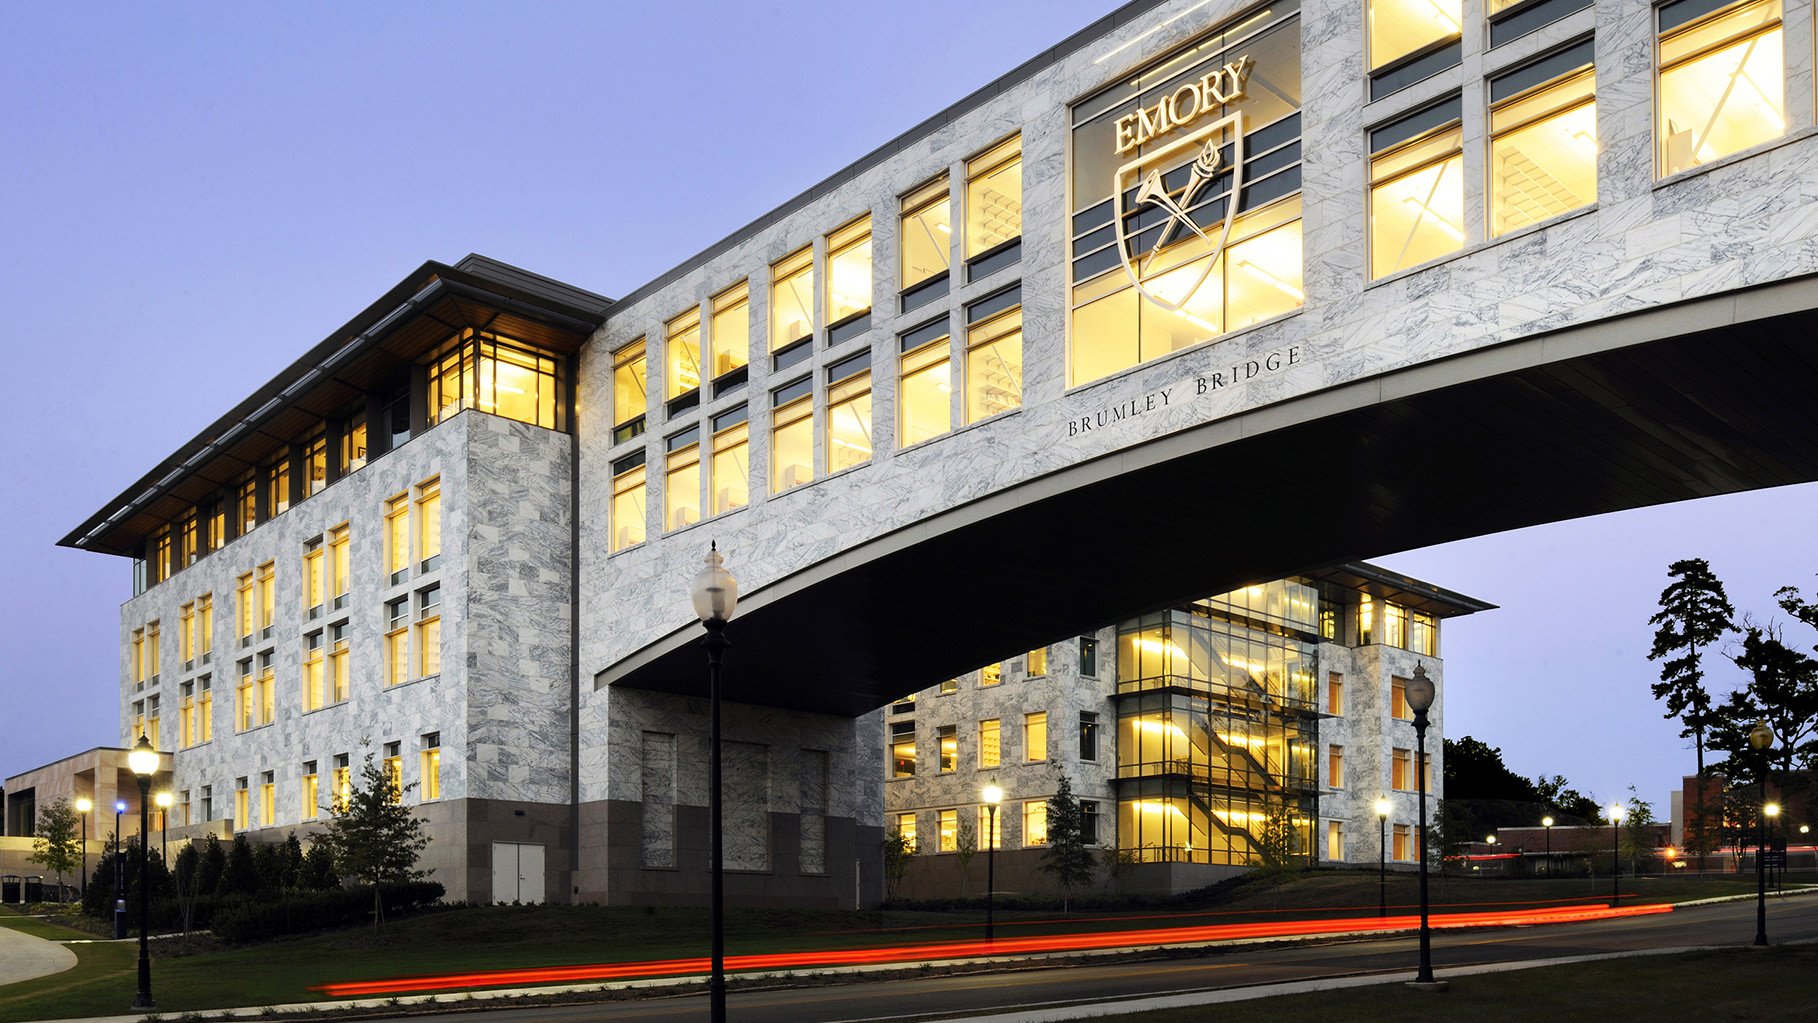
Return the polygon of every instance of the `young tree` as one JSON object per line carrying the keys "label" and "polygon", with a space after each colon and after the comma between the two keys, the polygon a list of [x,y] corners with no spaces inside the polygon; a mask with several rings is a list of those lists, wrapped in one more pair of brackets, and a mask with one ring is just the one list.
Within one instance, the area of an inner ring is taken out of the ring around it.
{"label": "young tree", "polygon": [[236,835],[226,858],[226,863],[217,887],[218,894],[226,895],[251,895],[259,892],[259,879],[251,844],[245,833]]}
{"label": "young tree", "polygon": [[[1681,735],[1695,740],[1697,776],[1705,776],[1705,738],[1712,721],[1711,697],[1703,684],[1701,653],[1734,629],[1734,610],[1728,601],[1722,585],[1704,559],[1687,559],[1672,563],[1667,570],[1672,581],[1660,594],[1660,610],[1648,620],[1658,627],[1649,660],[1664,659],[1659,682],[1652,685],[1653,697],[1667,701],[1667,718],[1678,718],[1684,726]],[[1694,806],[1693,820],[1703,820]]]}
{"label": "young tree", "polygon": [[1078,799],[1073,795],[1069,778],[1064,774],[1060,777],[1057,793],[1047,801],[1047,847],[1042,854],[1040,869],[1053,876],[1063,891],[1063,913],[1068,912],[1072,893],[1092,883],[1095,862],[1084,840],[1082,810]]}
{"label": "young tree", "polygon": [[430,838],[424,832],[424,823],[400,800],[414,785],[399,787],[393,777],[367,753],[362,763],[360,783],[352,786],[344,803],[334,809],[326,830],[314,839],[332,849],[336,873],[342,876],[373,886],[376,933],[384,917],[379,886],[423,879],[428,874],[415,866]]}
{"label": "young tree", "polygon": [[80,832],[81,818],[66,798],[60,798],[39,809],[34,830],[33,852],[27,856],[27,861],[41,865],[57,874],[60,900],[65,873],[79,869],[82,857],[82,837]]}
{"label": "young tree", "polygon": [[978,850],[975,829],[970,819],[962,815],[956,822],[955,833],[955,853],[961,872],[960,896],[965,897],[969,880],[969,864]]}
{"label": "young tree", "polygon": [[1633,785],[1629,787],[1630,794],[1619,832],[1619,845],[1622,857],[1630,861],[1630,873],[1639,876],[1638,862],[1651,855],[1655,846],[1649,829],[1657,823],[1650,803],[1639,798]]}
{"label": "young tree", "polygon": [[1296,869],[1295,857],[1300,852],[1300,833],[1294,819],[1294,807],[1284,799],[1269,797],[1264,802],[1264,818],[1260,832],[1255,837],[1256,846],[1264,867],[1272,872],[1291,873]]}
{"label": "young tree", "polygon": [[913,841],[903,835],[899,829],[892,827],[883,842],[884,874],[886,885],[886,900],[893,900],[897,897],[900,885],[907,873],[916,851]]}

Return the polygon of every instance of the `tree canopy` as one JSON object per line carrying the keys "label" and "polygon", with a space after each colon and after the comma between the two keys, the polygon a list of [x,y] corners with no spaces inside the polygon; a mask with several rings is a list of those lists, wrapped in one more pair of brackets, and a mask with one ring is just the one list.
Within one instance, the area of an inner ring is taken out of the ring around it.
{"label": "tree canopy", "polygon": [[1703,775],[1706,734],[1713,722],[1712,701],[1703,681],[1702,652],[1719,642],[1724,635],[1733,631],[1735,614],[1722,585],[1704,559],[1684,559],[1668,566],[1669,584],[1659,596],[1660,610],[1648,620],[1657,629],[1649,660],[1663,660],[1659,682],[1651,687],[1656,700],[1666,700],[1666,718],[1678,718],[1684,726],[1681,735],[1694,739],[1698,774]]}
{"label": "tree canopy", "polygon": [[39,808],[34,829],[33,850],[27,857],[27,861],[41,865],[57,874],[60,892],[64,881],[64,875],[79,868],[83,853],[80,817],[67,798],[60,797],[52,802]]}

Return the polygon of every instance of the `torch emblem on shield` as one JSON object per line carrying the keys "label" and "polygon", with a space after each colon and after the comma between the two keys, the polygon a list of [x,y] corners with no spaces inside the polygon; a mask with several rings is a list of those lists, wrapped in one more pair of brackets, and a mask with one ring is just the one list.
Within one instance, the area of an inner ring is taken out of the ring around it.
{"label": "torch emblem on shield", "polygon": [[[1233,223],[1242,181],[1243,154],[1242,113],[1235,113],[1118,168],[1114,185],[1114,215],[1120,231],[1119,258],[1134,286],[1150,301],[1171,311],[1184,309],[1210,277]],[[1194,235],[1203,241],[1212,255],[1182,281],[1179,266],[1156,266],[1165,249]],[[1207,196],[1207,189],[1225,172],[1231,177],[1223,222],[1209,228],[1198,223],[1192,214],[1194,204]],[[1145,251],[1135,251],[1128,218],[1152,207],[1165,214],[1165,220]],[[1177,169],[1192,155],[1186,181],[1176,189],[1168,189],[1163,176]],[[1153,284],[1162,276],[1171,277],[1166,296],[1157,293]],[[1232,154],[1227,168],[1221,144],[1228,134]]]}

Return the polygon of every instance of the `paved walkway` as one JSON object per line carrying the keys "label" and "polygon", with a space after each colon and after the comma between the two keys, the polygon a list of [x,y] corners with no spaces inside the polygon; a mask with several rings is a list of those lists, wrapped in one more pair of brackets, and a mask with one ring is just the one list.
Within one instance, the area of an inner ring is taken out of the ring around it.
{"label": "paved walkway", "polygon": [[9,927],[0,927],[0,986],[62,972],[78,964],[75,954],[62,944],[27,934]]}

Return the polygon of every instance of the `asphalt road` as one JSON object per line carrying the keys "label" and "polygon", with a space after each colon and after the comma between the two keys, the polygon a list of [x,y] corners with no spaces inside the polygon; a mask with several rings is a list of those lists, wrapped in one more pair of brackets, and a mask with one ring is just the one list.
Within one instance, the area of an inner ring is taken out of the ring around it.
{"label": "asphalt road", "polygon": [[[803,989],[731,991],[727,1014],[741,1023],[841,1023],[955,1016],[1362,974],[1410,971],[1417,963],[1417,941],[1413,935],[1386,939],[1231,946],[1209,949],[1199,958],[1100,965],[1071,965],[998,973],[853,983]],[[1432,947],[1434,968],[1566,957],[1652,948],[1751,944],[1755,933],[1755,904],[1751,901],[1692,907],[1665,914],[1572,924],[1434,932]],[[604,1021],[695,1021],[708,1017],[704,994],[599,1005],[496,1010],[486,1013],[489,1023],[600,1023]],[[1773,902],[1769,907],[1769,938],[1775,942],[1818,939],[1818,898],[1806,897]],[[413,1016],[413,1022],[475,1023],[473,1012],[444,1016]]]}

